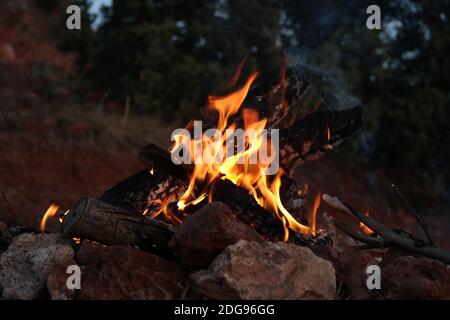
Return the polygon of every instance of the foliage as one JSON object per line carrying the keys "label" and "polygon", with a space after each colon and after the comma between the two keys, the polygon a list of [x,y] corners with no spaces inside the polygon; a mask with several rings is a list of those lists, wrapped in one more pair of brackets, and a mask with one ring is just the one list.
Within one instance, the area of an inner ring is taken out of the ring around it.
{"label": "foliage", "polygon": [[[276,9],[272,0],[219,2],[191,1],[187,2],[175,0],[164,1],[116,0],[111,7],[104,9],[101,24],[95,32],[88,31],[90,36],[66,34],[65,41],[67,49],[79,48],[80,58],[80,67],[85,73],[87,88],[110,93],[111,98],[123,101],[130,97],[134,112],[157,113],[166,117],[187,119],[203,105],[207,95],[220,87],[250,50],[255,51],[249,59],[246,68],[255,68],[265,61],[275,61],[277,54],[276,37],[278,33],[278,22]],[[271,68],[265,71],[270,77],[278,66],[272,64]],[[81,1],[86,9],[86,1]]]}
{"label": "foliage", "polygon": [[[66,48],[77,51],[80,57],[79,63],[87,89],[111,93],[110,98],[123,101],[130,96],[134,112],[158,113],[167,117],[184,119],[193,117],[204,103],[206,96],[224,85],[240,61],[248,55],[244,73],[254,68],[262,71],[262,80],[276,79],[280,63],[281,48],[286,49],[290,62],[321,68],[325,70],[340,69],[351,85],[352,93],[360,99],[365,109],[365,139],[370,144],[361,144],[358,152],[366,154],[372,170],[382,169],[395,181],[411,175],[421,178],[409,186],[408,192],[429,202],[432,193],[449,201],[450,172],[449,168],[450,150],[445,141],[449,134],[450,82],[448,68],[450,64],[450,29],[449,22],[450,2],[446,0],[419,2],[408,0],[378,1],[316,0],[246,0],[185,1],[175,0],[114,0],[112,6],[104,10],[102,20],[97,30],[86,28],[84,34],[68,33],[65,38]],[[382,30],[368,30],[365,25],[367,5],[378,3],[382,13]],[[87,0],[79,0],[87,10]],[[91,19],[85,9],[85,19]]]}

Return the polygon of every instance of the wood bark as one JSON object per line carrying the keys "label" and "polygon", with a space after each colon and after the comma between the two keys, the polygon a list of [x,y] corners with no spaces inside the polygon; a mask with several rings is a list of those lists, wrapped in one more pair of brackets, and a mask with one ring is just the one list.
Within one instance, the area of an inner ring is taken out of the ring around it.
{"label": "wood bark", "polygon": [[150,219],[142,215],[131,212],[127,209],[114,206],[93,198],[82,198],[69,212],[64,218],[61,227],[62,236],[66,238],[78,238],[87,239],[98,242],[105,245],[115,245],[126,244],[136,246],[144,250],[156,253],[160,255],[166,256],[170,254],[167,248],[167,244],[175,231],[174,227],[161,221]]}

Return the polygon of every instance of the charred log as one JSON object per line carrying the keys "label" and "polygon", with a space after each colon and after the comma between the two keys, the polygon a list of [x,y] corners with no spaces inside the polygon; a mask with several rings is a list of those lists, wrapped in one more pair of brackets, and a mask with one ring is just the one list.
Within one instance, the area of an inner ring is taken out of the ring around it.
{"label": "charred log", "polygon": [[308,115],[304,118],[297,121],[294,125],[289,128],[280,130],[280,160],[283,168],[287,170],[292,168],[305,162],[318,159],[325,153],[341,143],[348,137],[360,129],[362,110],[360,106],[355,108],[335,111],[324,111]]}
{"label": "charred log", "polygon": [[175,230],[174,227],[161,221],[154,220],[132,212],[126,209],[110,205],[102,201],[90,198],[82,198],[64,218],[61,227],[62,236],[66,238],[72,238],[74,237],[92,240],[107,245],[129,244],[150,252],[156,253],[163,256],[171,256],[167,245]]}
{"label": "charred log", "polygon": [[[287,170],[292,168],[305,162],[318,159],[328,151],[341,143],[347,138],[360,129],[361,125],[362,107],[354,107],[356,108],[334,111],[324,111],[308,115],[304,118],[296,121],[294,125],[288,128],[280,130],[280,160],[283,168]],[[188,165],[175,165],[171,160],[170,153],[163,149],[153,144],[149,144],[139,152],[140,159],[148,166],[157,165],[159,164],[160,168],[176,176],[183,176],[192,170],[192,166]]]}
{"label": "charred log", "polygon": [[[283,237],[283,227],[281,222],[269,212],[258,204],[252,196],[244,189],[232,183],[231,181],[218,179],[213,188],[213,197],[214,201],[221,201],[231,207],[238,218],[253,227],[263,235],[271,239],[277,240]],[[175,176],[179,179],[188,179],[190,172],[190,167],[186,166],[177,166],[172,163],[169,152],[153,144],[150,144],[142,149],[139,154],[142,161],[149,166],[153,166],[159,170],[163,169],[170,170],[170,174]]]}
{"label": "charred log", "polygon": [[285,128],[291,126],[295,119],[292,110],[299,107],[302,100],[310,88],[310,84],[308,80],[294,69],[291,68],[286,71],[286,77],[278,84],[274,86],[268,83],[264,83],[254,86],[250,91],[243,105],[244,107],[255,108],[260,112],[262,116],[268,118],[268,126],[272,128]]}
{"label": "charred log", "polygon": [[105,192],[100,198],[100,200],[111,205],[129,210],[135,213],[142,213],[147,205],[147,198],[150,192],[154,187],[169,177],[164,171],[154,171],[153,174],[148,170],[142,170],[124,180]]}
{"label": "charred log", "polygon": [[230,207],[240,220],[249,225],[263,235],[274,241],[282,240],[283,236],[283,225],[279,219],[258,204],[252,196],[244,189],[235,185],[231,181],[218,179],[215,183],[213,197],[215,201],[220,201],[226,204]]}
{"label": "charred log", "polygon": [[150,168],[154,167],[158,171],[162,171],[170,175],[183,179],[188,178],[193,169],[193,165],[185,164],[177,165],[172,161],[170,152],[156,145],[156,144],[151,143],[139,150],[139,156],[140,160]]}

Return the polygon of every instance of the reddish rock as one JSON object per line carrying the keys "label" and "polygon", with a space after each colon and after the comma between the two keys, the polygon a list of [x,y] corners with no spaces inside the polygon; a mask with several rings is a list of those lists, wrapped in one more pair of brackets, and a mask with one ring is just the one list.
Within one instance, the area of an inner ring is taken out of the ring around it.
{"label": "reddish rock", "polygon": [[[85,247],[82,258],[88,257],[88,263],[85,270],[82,274],[81,290],[77,298],[82,299],[136,299],[140,300],[147,299],[177,299],[182,298],[187,290],[187,276],[183,270],[173,263],[164,260],[156,256],[136,249],[130,246],[114,246],[104,247],[97,245],[95,246]],[[88,255],[86,250],[93,249],[94,254]]]}
{"label": "reddish rock", "polygon": [[272,299],[331,299],[335,298],[336,287],[335,272],[330,262],[318,257],[308,248],[281,242],[251,242],[243,240],[230,246],[214,260],[208,269],[200,271],[191,275],[194,285],[194,289],[201,295],[210,299],[259,299],[263,300]]}
{"label": "reddish rock", "polygon": [[54,267],[47,278],[47,289],[49,293],[52,300],[73,300],[76,295],[76,289],[69,289],[67,285],[67,280],[70,275],[67,271],[68,266],[78,264],[71,258]]}
{"label": "reddish rock", "polygon": [[181,265],[187,269],[192,270],[197,270],[208,266],[212,260],[226,248],[242,239],[252,241],[263,241],[257,232],[233,216],[230,208],[221,202],[214,202],[204,206],[199,210],[188,217],[183,224],[179,227],[169,243],[169,247],[172,251],[180,260]]}
{"label": "reddish rock", "polygon": [[399,256],[395,257],[388,257],[380,264],[381,272],[381,296],[385,299],[417,299],[421,300],[430,299],[450,299],[450,266],[435,260],[423,257],[409,256]]}
{"label": "reddish rock", "polygon": [[79,249],[76,254],[76,260],[82,265],[88,265],[93,258],[96,259],[96,257],[100,256],[104,250],[107,246],[98,243],[86,239],[82,240],[81,245]]}

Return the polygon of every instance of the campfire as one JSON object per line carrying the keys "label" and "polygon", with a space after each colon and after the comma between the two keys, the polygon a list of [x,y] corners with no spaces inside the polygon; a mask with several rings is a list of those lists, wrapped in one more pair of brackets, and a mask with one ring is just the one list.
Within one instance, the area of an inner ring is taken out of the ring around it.
{"label": "campfire", "polygon": [[[87,238],[107,244],[123,243],[114,235],[108,235],[109,240],[92,230],[92,234],[87,229],[99,229],[101,220],[110,224],[103,211],[106,204],[114,205],[115,209],[109,208],[114,214],[121,213],[128,217],[141,213],[145,225],[160,226],[170,225],[169,230],[178,225],[204,205],[218,200],[230,206],[235,215],[268,239],[288,242],[297,239],[313,239],[323,235],[322,230],[317,230],[316,221],[321,199],[320,193],[315,196],[314,206],[308,216],[304,209],[305,196],[287,174],[295,167],[307,161],[316,159],[332,149],[360,128],[361,107],[346,110],[317,112],[286,126],[292,114],[290,105],[301,99],[307,90],[308,85],[298,74],[292,73],[289,79],[281,79],[281,83],[262,94],[251,88],[258,76],[256,72],[250,75],[243,86],[223,96],[209,96],[207,108],[215,113],[208,122],[216,121],[216,124],[203,128],[201,121],[191,121],[185,129],[176,130],[172,135],[173,145],[168,152],[152,143],[141,150],[140,155],[147,168],[109,190],[99,200],[83,199],[71,210],[60,217],[63,233],[66,237]],[[43,222],[56,211],[52,206],[43,218]],[[90,215],[100,215],[102,219],[90,218]],[[148,236],[159,238],[151,232]],[[361,222],[361,229],[366,229],[365,225]],[[238,73],[232,79],[240,78]],[[90,219],[98,221],[93,224]]]}
{"label": "campfire", "polygon": [[[101,297],[91,286],[105,286],[105,278],[98,278],[96,268],[111,267],[111,259],[120,264],[121,256],[127,257],[124,263],[147,261],[156,271],[155,275],[146,274],[146,282],[156,282],[165,288],[164,294],[155,289],[138,294],[137,298],[284,299],[332,299],[345,296],[347,266],[344,262],[347,248],[336,246],[336,228],[367,249],[397,252],[431,258],[449,264],[450,254],[435,245],[425,225],[414,211],[414,216],[423,228],[427,238],[423,240],[409,233],[388,228],[371,217],[368,212],[362,213],[335,197],[320,193],[310,194],[307,185],[299,185],[291,178],[293,169],[309,161],[316,160],[359,130],[361,126],[361,107],[314,112],[296,120],[293,108],[303,98],[309,87],[308,83],[294,67],[276,86],[257,85],[258,72],[251,74],[243,86],[220,96],[210,96],[203,121],[192,121],[183,129],[176,130],[172,136],[173,144],[168,151],[152,143],[139,150],[139,156],[145,168],[109,189],[99,198],[81,198],[73,208],[62,213],[56,204],[50,206],[41,221],[40,231],[44,233],[47,220],[59,216],[62,237],[76,249],[76,260],[89,266],[85,285],[91,289],[81,289],[78,298],[131,298],[127,290]],[[318,217],[323,203],[357,221],[357,228],[327,215],[329,223],[318,226]],[[379,253],[366,255],[363,263],[379,262]],[[284,261],[290,261],[294,269],[288,272]],[[432,264],[433,268],[444,270],[444,264]],[[306,200],[314,204],[308,210]],[[240,265],[251,266],[246,272]],[[294,289],[286,283],[299,284]],[[281,278],[273,278],[274,270]],[[156,274],[165,274],[156,280]]]}
{"label": "campfire", "polygon": [[[174,136],[175,143],[171,151],[172,155],[183,151],[189,162],[195,164],[189,179],[188,187],[180,197],[175,191],[170,193],[163,199],[150,199],[149,204],[156,204],[160,207],[155,209],[146,208],[144,213],[149,214],[151,218],[156,218],[162,211],[166,220],[181,223],[180,215],[190,206],[194,206],[205,201],[209,203],[214,202],[214,194],[215,184],[218,179],[228,180],[248,191],[259,205],[267,210],[280,220],[284,227],[284,241],[288,241],[290,229],[305,234],[315,234],[315,221],[313,221],[313,229],[298,222],[283,205],[280,197],[281,177],[284,173],[282,168],[276,168],[276,173],[273,178],[266,173],[276,158],[275,151],[270,157],[267,153],[275,148],[271,141],[265,141],[264,131],[267,125],[267,118],[260,119],[258,111],[250,108],[241,108],[251,86],[258,74],[253,73],[242,88],[224,97],[209,97],[209,103],[208,107],[218,113],[218,122],[213,136],[208,136],[200,130],[199,136],[192,139],[189,134],[185,135],[179,134]],[[240,151],[235,153],[235,145],[229,142],[234,142],[237,123],[229,121],[241,110],[243,128],[237,144],[242,146]],[[177,213],[174,213],[170,205],[177,200]],[[194,122],[194,126],[200,124],[202,122]],[[198,194],[194,195],[196,190],[201,190]],[[264,153],[260,152],[264,149]]]}

